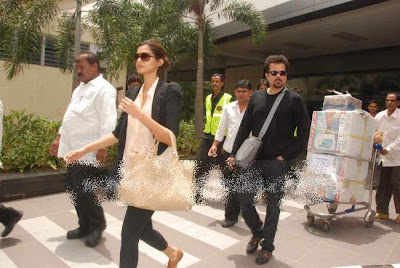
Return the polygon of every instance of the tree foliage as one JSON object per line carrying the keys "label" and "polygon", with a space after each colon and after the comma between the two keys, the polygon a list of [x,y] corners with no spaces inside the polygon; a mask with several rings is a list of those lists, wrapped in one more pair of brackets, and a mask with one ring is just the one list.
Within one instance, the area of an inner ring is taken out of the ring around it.
{"label": "tree foliage", "polygon": [[[182,17],[186,19],[189,23],[193,24],[197,32],[197,66],[195,112],[195,119],[196,137],[199,138],[202,136],[203,122],[203,87],[204,71],[205,65],[208,61],[209,52],[213,49],[213,23],[212,16],[214,15],[245,24],[251,29],[254,42],[257,44],[266,36],[267,26],[262,14],[250,3],[244,1],[204,0],[172,0],[177,8]],[[152,0],[154,3],[156,0]]]}
{"label": "tree foliage", "polygon": [[22,72],[23,68],[36,59],[40,54],[40,46],[42,35],[42,30],[54,20],[57,14],[59,0],[0,0],[0,31],[1,37],[0,47],[4,54],[5,61],[4,66],[7,73],[7,79],[11,79]]}
{"label": "tree foliage", "polygon": [[[195,113],[196,137],[201,137],[203,122],[203,82],[204,70],[215,56],[216,49],[214,44],[215,36],[213,20],[214,15],[245,24],[251,29],[253,39],[256,44],[265,37],[267,27],[262,15],[253,5],[244,1],[232,0],[146,0],[139,2],[128,0],[99,0],[83,21],[83,30],[90,29],[96,43],[101,49],[99,56],[106,64],[108,74],[113,78],[117,78],[121,70],[132,67],[132,59],[139,44],[145,39],[157,39],[166,49],[174,67],[182,55],[196,58],[197,64],[196,92],[195,97]],[[38,55],[40,46],[31,44],[39,44],[43,28],[56,18],[58,0],[0,0],[0,32],[2,36],[1,48],[6,56],[5,66],[9,80],[21,72],[23,68]],[[77,14],[63,14],[59,19],[58,40],[56,46],[58,50],[56,55],[63,72],[71,71],[73,66],[73,52],[75,21]]]}
{"label": "tree foliage", "polygon": [[[94,7],[83,20],[83,24],[89,29],[96,43],[100,48],[99,58],[106,63],[108,73],[111,77],[118,78],[121,70],[132,67],[132,62],[131,60],[136,52],[138,46],[143,40],[152,39],[158,40],[167,50],[172,66],[176,66],[180,55],[183,53],[193,53],[196,43],[195,37],[196,33],[195,29],[189,24],[184,21],[178,9],[174,6],[175,2],[171,0],[153,1],[145,1],[138,3],[127,0],[98,0]],[[67,71],[72,71],[72,58],[68,56],[72,53],[72,45],[74,42],[74,15],[64,14],[59,21],[58,39],[57,46],[59,53],[57,53],[58,59],[62,66],[62,70]]]}
{"label": "tree foliage", "polygon": [[76,14],[71,14],[65,13],[58,19],[58,28],[57,32],[58,34],[58,38],[55,45],[56,49],[56,58],[59,64],[60,64],[60,68],[63,73],[67,72],[71,72],[73,67],[74,53],[73,49],[74,47],[75,23]]}

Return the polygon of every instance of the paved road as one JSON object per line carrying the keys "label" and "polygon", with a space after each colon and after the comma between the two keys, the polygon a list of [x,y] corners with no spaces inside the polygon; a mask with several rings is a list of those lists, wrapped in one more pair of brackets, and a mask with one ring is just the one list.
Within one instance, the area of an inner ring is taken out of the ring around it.
{"label": "paved road", "polygon": [[[77,218],[66,194],[57,194],[5,203],[25,212],[24,216],[9,237],[0,240],[0,267],[42,268],[47,267],[118,267],[119,259],[120,234],[125,208],[112,204],[104,204],[107,220],[107,228],[100,244],[94,249],[85,247],[83,240],[66,240],[66,231],[77,227]],[[366,265],[393,264],[400,263],[400,227],[392,220],[377,222],[370,228],[365,227],[363,221],[364,211],[349,214],[332,221],[330,234],[322,231],[322,222],[317,220],[314,227],[308,227],[306,216],[301,204],[292,201],[283,205],[276,242],[276,248],[273,259],[263,267],[331,267]],[[182,248],[186,252],[179,267],[225,268],[234,267],[262,267],[254,264],[256,255],[246,255],[245,250],[250,234],[242,219],[235,227],[225,229],[220,226],[220,222],[223,218],[223,208],[220,203],[207,206],[196,206],[189,212],[156,212],[153,217],[154,225],[167,239],[171,243]],[[141,242],[139,268],[154,268],[163,267],[168,260],[163,254]],[[391,218],[395,218],[394,208],[391,204]],[[261,205],[258,210],[265,216],[265,209]],[[325,207],[321,205],[313,209],[325,211]],[[339,206],[339,210],[347,208],[349,206]]]}

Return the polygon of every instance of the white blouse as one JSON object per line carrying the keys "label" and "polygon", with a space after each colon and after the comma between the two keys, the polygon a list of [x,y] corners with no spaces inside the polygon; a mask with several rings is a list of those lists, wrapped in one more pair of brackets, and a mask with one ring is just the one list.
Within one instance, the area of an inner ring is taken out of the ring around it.
{"label": "white blouse", "polygon": [[[129,152],[136,152],[140,154],[144,154],[148,153],[154,144],[154,137],[152,133],[145,125],[140,122],[140,120],[128,114],[128,121],[126,137],[126,141],[124,153],[123,158],[124,162],[129,161]],[[147,93],[147,97],[146,102],[142,105],[144,86],[144,84],[142,85],[138,94],[134,102],[142,111],[147,116],[151,117],[152,111],[152,105],[157,84],[158,84],[159,78],[157,78],[150,88]]]}

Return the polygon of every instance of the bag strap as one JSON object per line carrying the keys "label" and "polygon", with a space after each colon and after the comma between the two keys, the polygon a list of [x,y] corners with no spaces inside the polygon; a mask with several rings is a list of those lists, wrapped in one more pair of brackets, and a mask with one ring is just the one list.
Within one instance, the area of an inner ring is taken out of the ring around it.
{"label": "bag strap", "polygon": [[272,107],[262,127],[258,136],[259,139],[261,140],[265,134],[268,129],[271,122],[279,105],[285,94],[285,93],[288,89],[286,86],[279,94],[277,98],[276,98]]}
{"label": "bag strap", "polygon": [[[176,138],[173,132],[167,128],[166,129],[168,132],[171,142],[171,146],[173,150],[173,155],[177,157],[179,157],[178,155],[176,142]],[[156,139],[154,137],[154,144],[150,152],[150,154],[156,155],[157,154],[158,146],[160,142]]]}

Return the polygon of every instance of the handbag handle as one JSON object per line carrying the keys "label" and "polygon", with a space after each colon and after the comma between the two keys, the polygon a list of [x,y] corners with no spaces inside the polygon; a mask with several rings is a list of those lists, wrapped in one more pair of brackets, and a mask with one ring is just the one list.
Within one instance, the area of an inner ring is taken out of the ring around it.
{"label": "handbag handle", "polygon": [[[169,135],[171,143],[171,146],[168,147],[172,147],[173,152],[172,153],[174,157],[179,158],[178,152],[177,151],[176,138],[173,132],[167,128],[166,129]],[[156,155],[157,153],[158,148],[160,141],[154,138],[154,144],[151,150],[150,151],[150,155]]]}

